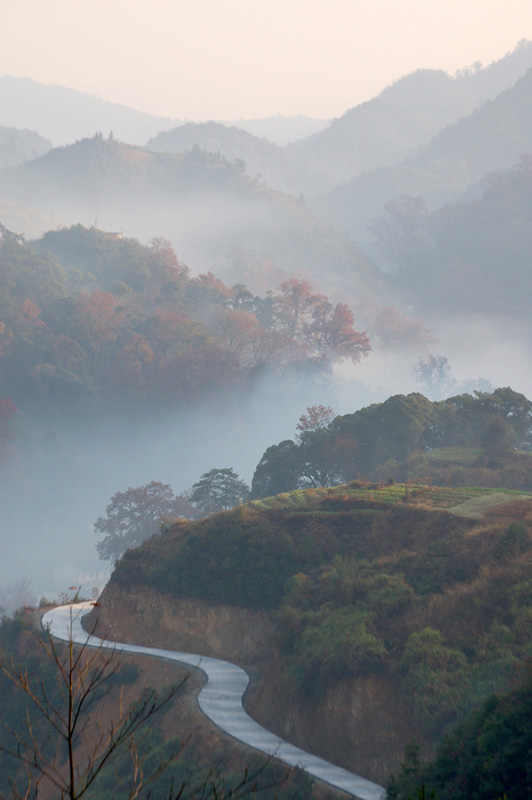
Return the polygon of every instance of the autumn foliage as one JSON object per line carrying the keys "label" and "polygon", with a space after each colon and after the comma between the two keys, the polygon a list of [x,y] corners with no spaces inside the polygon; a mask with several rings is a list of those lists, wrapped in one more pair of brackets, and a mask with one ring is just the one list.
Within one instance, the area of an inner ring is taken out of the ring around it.
{"label": "autumn foliage", "polygon": [[47,234],[33,249],[17,238],[3,236],[0,240],[0,370],[6,394],[18,406],[29,402],[41,416],[56,412],[59,399],[80,410],[100,409],[113,403],[147,402],[169,406],[195,403],[216,396],[216,402],[252,386],[258,376],[269,375],[278,380],[301,380],[329,371],[335,363],[346,359],[356,362],[370,352],[368,336],[355,330],[353,316],[346,304],[332,304],[325,296],[316,293],[305,279],[284,280],[277,292],[255,297],[243,284],[230,287],[210,272],[193,278],[164,238],[153,239],[146,248],[131,240],[123,240],[80,225]]}

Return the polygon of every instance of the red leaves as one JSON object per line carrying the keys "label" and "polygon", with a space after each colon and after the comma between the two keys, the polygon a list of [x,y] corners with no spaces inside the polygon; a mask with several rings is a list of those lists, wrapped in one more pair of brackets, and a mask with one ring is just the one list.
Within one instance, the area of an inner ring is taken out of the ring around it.
{"label": "red leaves", "polygon": [[299,417],[299,421],[297,425],[297,430],[301,432],[308,431],[315,431],[327,429],[334,417],[334,412],[331,406],[326,407],[321,404],[306,407],[307,414],[303,414]]}
{"label": "red leaves", "polygon": [[185,265],[181,264],[169,240],[163,237],[154,237],[148,243],[147,248],[158,261],[160,262],[164,269],[165,275],[168,281],[173,281],[180,282],[188,280],[189,274],[189,269]]}
{"label": "red leaves", "polygon": [[118,328],[124,320],[124,314],[116,311],[118,302],[116,297],[110,293],[97,291],[90,295],[84,293],[77,301],[77,322],[81,327],[84,337],[93,349],[98,350],[104,347],[116,338]]}
{"label": "red leaves", "polygon": [[355,331],[353,327],[354,321],[353,314],[346,304],[342,303],[333,306],[324,295],[312,293],[310,284],[304,280],[292,279],[281,284],[281,295],[276,297],[276,320],[279,328],[288,332],[296,342],[306,346],[308,356],[317,364],[332,364],[347,358],[354,362],[367,355],[372,348],[366,333]]}
{"label": "red leaves", "polygon": [[[68,295],[68,286],[61,295],[48,291],[47,272],[39,272],[45,289],[29,296],[25,288],[6,291],[6,306],[14,311],[0,326],[0,354],[4,372],[25,372],[32,391],[55,400],[65,396],[65,386],[75,402],[83,395],[103,405],[109,398],[125,400],[149,396],[156,401],[182,404],[244,389],[262,375],[283,381],[329,372],[334,364],[346,358],[357,361],[371,350],[366,334],[354,330],[353,314],[343,302],[333,306],[325,296],[315,292],[307,280],[293,278],[282,282],[278,290],[259,298],[241,284],[230,287],[209,271],[192,280],[167,239],[156,238],[144,249],[138,243],[121,249],[118,255],[106,239],[98,243],[104,251],[99,260],[105,265],[105,285],[114,287],[115,293],[103,290]],[[89,284],[88,275],[76,286]]]}
{"label": "red leaves", "polygon": [[38,328],[42,328],[46,327],[44,322],[40,318],[41,310],[34,302],[27,298],[22,304],[20,309],[22,314],[29,323]]}

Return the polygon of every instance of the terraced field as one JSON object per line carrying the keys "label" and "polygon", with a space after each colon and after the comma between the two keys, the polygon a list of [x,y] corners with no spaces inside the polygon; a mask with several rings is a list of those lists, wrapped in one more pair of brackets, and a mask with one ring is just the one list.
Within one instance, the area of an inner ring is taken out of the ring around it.
{"label": "terraced field", "polygon": [[[352,501],[362,505],[407,503],[437,509],[446,509],[460,515],[478,518],[494,507],[518,499],[529,499],[532,503],[532,494],[514,490],[506,490],[478,487],[445,487],[433,486],[429,483],[383,484],[364,484],[358,482],[336,487],[314,489],[305,491],[297,490],[261,500],[251,501],[249,505],[258,509],[290,509],[297,512],[312,512],[317,504],[324,500],[329,500],[333,506],[336,499],[339,506]],[[320,513],[329,513],[322,509]],[[332,507],[330,513],[335,513]]]}

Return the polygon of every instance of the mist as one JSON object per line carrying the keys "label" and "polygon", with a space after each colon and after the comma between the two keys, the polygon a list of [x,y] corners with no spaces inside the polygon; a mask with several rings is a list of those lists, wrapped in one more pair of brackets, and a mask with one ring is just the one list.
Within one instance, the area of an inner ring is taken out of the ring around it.
{"label": "mist", "polygon": [[29,589],[37,599],[43,596],[53,599],[68,591],[70,586],[81,586],[84,593],[89,595],[94,587],[102,588],[112,565],[99,559],[95,547],[98,540],[92,527],[97,518],[105,515],[105,508],[114,493],[156,481],[170,484],[175,494],[185,493],[208,469],[231,467],[249,484],[256,466],[266,448],[273,443],[294,436],[298,418],[309,403],[336,404],[334,383],[314,387],[294,386],[283,392],[273,390],[267,378],[250,395],[227,404],[214,398],[196,408],[177,412],[168,411],[156,417],[147,408],[133,420],[129,416],[114,415],[82,427],[67,424],[54,431],[48,429],[46,439],[26,464],[28,491],[21,511],[19,499],[8,498],[1,509],[2,529],[2,558],[0,564],[0,586],[7,587],[22,579],[30,581]]}
{"label": "mist", "polygon": [[[248,175],[242,159],[228,160],[221,151],[209,153],[197,146],[185,153],[152,152],[101,134],[69,145],[68,128],[63,129],[65,146],[35,157],[26,150],[28,137],[12,133],[25,162],[0,172],[0,198],[16,237],[28,229],[82,225],[108,242],[132,237],[144,245],[154,237],[167,237],[179,259],[195,275],[206,272],[264,295],[288,278],[302,278],[333,303],[343,302],[355,311],[354,331],[368,331],[373,351],[355,365],[347,359],[310,381],[295,372],[284,382],[268,372],[227,392],[172,407],[158,401],[102,409],[94,418],[62,398],[48,419],[39,413],[38,402],[14,380],[12,394],[19,393],[21,461],[10,464],[13,482],[6,481],[1,510],[0,586],[20,588],[27,579],[34,596],[56,597],[73,585],[88,593],[104,584],[110,565],[98,560],[93,526],[114,493],[155,481],[170,484],[175,494],[186,492],[208,469],[232,467],[248,484],[265,449],[295,435],[298,417],[312,404],[331,406],[337,415],[348,414],[393,395],[419,391],[438,401],[415,377],[416,362],[432,353],[446,360],[449,370],[448,395],[506,386],[532,397],[531,333],[528,317],[529,211],[532,181],[527,159],[512,167],[514,132],[520,149],[532,149],[526,112],[532,92],[529,68],[532,52],[527,44],[501,60],[501,68],[467,73],[453,79],[437,71],[419,71],[383,91],[374,103],[356,107],[331,124],[276,154],[281,176],[300,181],[292,195],[273,190],[260,175]],[[400,262],[390,269],[366,243],[370,210],[382,214],[382,203],[409,190],[436,198],[444,186],[451,206],[434,210],[431,244],[404,236]],[[59,256],[47,256],[38,240],[33,243],[42,259],[52,258],[86,292],[101,290],[121,299],[126,313],[137,313],[125,264],[118,282],[99,264],[62,263]],[[116,129],[136,145],[140,134],[154,136],[174,120],[125,114],[92,98],[78,121],[87,119],[96,108],[137,126]],[[0,340],[7,353],[14,341],[23,362],[30,337],[43,330],[39,308],[30,308],[18,333],[7,281],[3,314],[17,335]],[[31,86],[35,127],[52,136],[44,123],[52,94]],[[482,219],[473,238],[471,223],[479,209],[501,224],[500,232]],[[498,182],[482,197],[477,182],[498,168]],[[379,313],[389,308],[394,326],[388,340]],[[331,194],[304,198],[298,191],[331,186]],[[31,298],[31,287],[23,287],[17,301],[21,306]],[[422,318],[426,331],[410,338],[403,331],[420,326]],[[395,139],[393,121],[399,118],[408,120]],[[225,130],[230,153],[239,140]],[[203,309],[204,336],[214,335]],[[360,174],[364,164],[354,167],[356,152],[371,172]],[[141,280],[135,264],[131,271],[131,286]],[[60,93],[62,103],[73,103],[73,94]],[[359,237],[360,248],[343,229]],[[483,89],[469,97],[473,83]],[[445,227],[449,219],[463,228]],[[144,335],[151,321],[146,311]],[[459,87],[461,102],[453,103]]]}
{"label": "mist", "polygon": [[[333,408],[335,414],[348,414],[393,395],[428,391],[415,380],[413,368],[421,352],[408,348],[385,351],[377,348],[357,365],[339,365],[327,379],[279,388],[271,377],[258,382],[251,393],[228,402],[214,398],[194,409],[163,412],[155,418],[146,407],[142,415],[112,415],[86,426],[65,425],[47,433],[47,439],[26,466],[31,487],[25,499],[24,528],[14,530],[11,524],[20,524],[20,507],[9,501],[2,510],[3,530],[3,554],[0,566],[0,585],[9,586],[25,578],[34,597],[54,598],[68,591],[69,586],[81,586],[86,594],[105,583],[111,565],[98,559],[93,525],[115,492],[157,481],[170,484],[176,495],[187,491],[202,474],[213,468],[231,467],[249,484],[260,458],[268,446],[295,436],[298,418],[308,406],[320,403]],[[480,378],[490,381],[493,387],[508,386],[531,397],[532,393],[532,362],[529,349],[524,343],[522,326],[483,316],[459,319],[439,330],[440,341],[433,351],[447,357],[454,382],[450,395],[473,390]]]}

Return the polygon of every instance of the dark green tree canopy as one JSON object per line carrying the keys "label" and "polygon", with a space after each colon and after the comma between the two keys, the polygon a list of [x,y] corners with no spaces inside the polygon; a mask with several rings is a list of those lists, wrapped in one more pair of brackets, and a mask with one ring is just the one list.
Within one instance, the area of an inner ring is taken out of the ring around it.
{"label": "dark green tree canopy", "polygon": [[267,448],[257,466],[252,482],[252,499],[258,499],[297,489],[340,484],[362,476],[366,478],[381,477],[383,465],[400,465],[415,457],[444,447],[463,446],[483,448],[487,456],[502,456],[512,452],[514,447],[524,450],[532,449],[532,403],[524,396],[507,387],[497,389],[491,393],[475,391],[472,395],[464,394],[433,403],[420,393],[392,396],[382,403],[376,403],[350,414],[339,416],[321,426],[302,430],[295,442],[288,440]]}
{"label": "dark green tree canopy", "polygon": [[241,480],[232,468],[225,468],[219,469],[215,468],[203,474],[198,482],[193,485],[190,499],[196,506],[200,512],[204,516],[221,511],[229,510],[245,501],[249,494],[249,488],[245,482]]}
{"label": "dark green tree canopy", "polygon": [[273,445],[267,448],[255,470],[251,486],[251,499],[257,499],[275,495],[293,490],[298,488],[300,470],[299,465],[299,448],[292,440],[284,440],[277,445]]}

